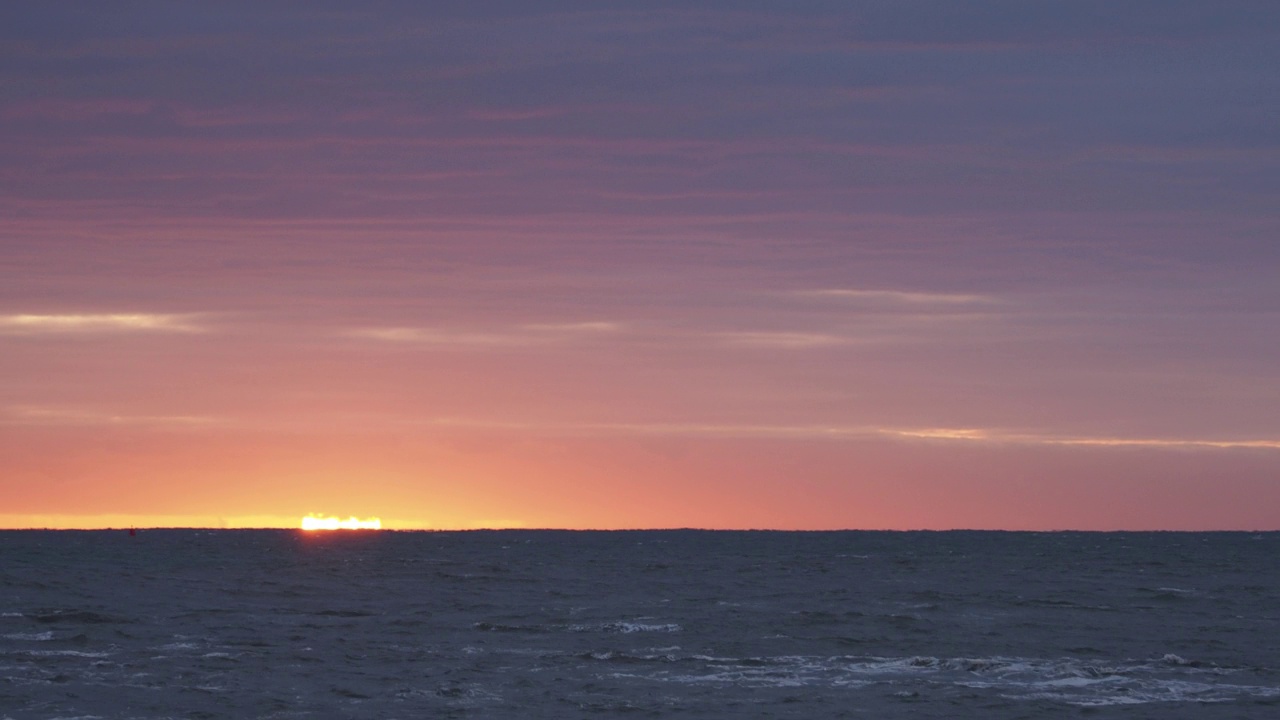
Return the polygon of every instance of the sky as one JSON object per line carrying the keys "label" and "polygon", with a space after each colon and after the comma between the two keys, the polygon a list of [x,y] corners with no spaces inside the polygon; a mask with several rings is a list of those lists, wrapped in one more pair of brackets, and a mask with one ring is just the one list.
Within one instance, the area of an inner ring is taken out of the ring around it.
{"label": "sky", "polygon": [[384,528],[1280,529],[1280,5],[1271,0],[694,2],[373,2],[41,2],[0,6],[0,527],[295,526],[306,513],[381,518]]}

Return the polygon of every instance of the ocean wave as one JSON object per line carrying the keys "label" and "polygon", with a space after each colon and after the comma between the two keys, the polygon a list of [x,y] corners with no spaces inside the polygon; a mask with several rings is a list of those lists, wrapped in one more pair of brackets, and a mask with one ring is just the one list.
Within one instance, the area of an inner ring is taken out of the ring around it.
{"label": "ocean wave", "polygon": [[861,687],[875,683],[899,684],[917,680],[933,687],[948,685],[992,690],[1007,698],[1025,700],[1051,700],[1078,706],[1172,702],[1220,703],[1245,698],[1264,700],[1280,697],[1280,687],[1222,682],[1217,678],[1234,673],[1236,669],[1212,667],[1174,655],[1115,663],[1084,662],[1076,659],[1043,659],[991,656],[987,657],[858,657],[788,656],[733,658],[690,655],[635,656],[604,653],[589,656],[598,660],[693,665],[680,670],[654,668],[645,676],[632,671],[614,674],[634,679],[644,677],[654,681],[725,686],[792,687]]}
{"label": "ocean wave", "polygon": [[16,633],[6,634],[1,637],[6,639],[22,641],[49,641],[54,639],[54,633],[51,631],[36,633]]}
{"label": "ocean wave", "polygon": [[669,633],[679,632],[683,629],[679,624],[671,623],[663,623],[659,624],[621,621],[589,625],[579,625],[571,626],[571,630],[578,632],[597,632],[620,633],[626,634],[654,632]]}

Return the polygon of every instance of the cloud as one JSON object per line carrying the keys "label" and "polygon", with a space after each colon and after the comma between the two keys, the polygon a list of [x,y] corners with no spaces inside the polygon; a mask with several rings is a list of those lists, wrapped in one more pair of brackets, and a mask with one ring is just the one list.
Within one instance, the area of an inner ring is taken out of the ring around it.
{"label": "cloud", "polygon": [[125,314],[17,314],[0,316],[0,333],[11,334],[54,334],[144,332],[200,332],[204,330],[194,322],[196,316],[188,314],[161,314],[129,313]]}
{"label": "cloud", "polygon": [[619,332],[622,328],[618,323],[601,321],[588,321],[590,322],[539,324],[529,324],[522,326],[523,329],[536,332],[563,333],[568,334],[590,334]]}
{"label": "cloud", "polygon": [[621,328],[620,324],[604,321],[587,321],[589,322],[528,324],[491,331],[478,331],[414,327],[369,327],[350,330],[345,334],[351,337],[369,339],[391,343],[414,344],[444,348],[472,348],[526,346],[567,342],[579,338],[603,335],[619,332]]}
{"label": "cloud", "polygon": [[465,332],[411,327],[370,327],[351,330],[346,334],[352,337],[377,340],[382,342],[461,347],[478,347],[512,345],[522,344],[524,338],[512,334]]}
{"label": "cloud", "polygon": [[957,440],[986,440],[991,438],[991,434],[987,430],[966,428],[920,428],[916,429],[900,429],[894,430],[878,429],[876,433],[907,438]]}
{"label": "cloud", "polygon": [[1208,448],[1213,449],[1267,449],[1280,450],[1280,440],[1253,439],[1249,440],[1231,439],[1148,439],[1122,438],[1043,438],[1038,441],[1047,444],[1078,446],[1127,447],[1182,449]]}
{"label": "cloud", "polygon": [[544,119],[564,116],[572,110],[568,107],[535,107],[510,109],[506,108],[488,108],[476,107],[465,112],[467,116],[476,120],[492,122],[509,122]]}
{"label": "cloud", "polygon": [[849,338],[833,334],[819,333],[785,332],[743,331],[745,332],[723,332],[715,334],[724,341],[733,345],[763,348],[792,349],[808,349],[846,345],[854,342]]}
{"label": "cloud", "polygon": [[1068,446],[1123,448],[1178,449],[1265,449],[1280,450],[1280,440],[1250,439],[1160,438],[1146,438],[1091,436],[1066,436],[1011,432],[987,429],[959,428],[885,428],[876,430],[878,434],[908,439],[967,441],[1020,445]]}
{"label": "cloud", "polygon": [[431,423],[439,426],[484,429],[501,431],[625,434],[722,438],[742,438],[810,440],[859,440],[890,439],[910,441],[980,443],[996,445],[1051,446],[1088,446],[1106,448],[1141,448],[1157,450],[1232,450],[1237,449],[1280,450],[1280,439],[1131,438],[1098,436],[1066,436],[1016,432],[983,428],[849,426],[823,424],[793,425],[697,423],[552,423],[476,420],[460,418],[437,418]]}
{"label": "cloud", "polygon": [[94,409],[73,407],[24,406],[8,406],[0,417],[8,418],[2,422],[19,425],[54,425],[71,426],[100,425],[148,427],[177,429],[205,427],[224,423],[221,419],[208,416],[180,415],[140,415],[115,413]]}
{"label": "cloud", "polygon": [[818,289],[798,291],[797,295],[808,297],[861,300],[889,303],[919,305],[929,304],[938,305],[958,305],[992,303],[997,301],[989,296],[973,294],[958,294],[888,290],[848,289]]}

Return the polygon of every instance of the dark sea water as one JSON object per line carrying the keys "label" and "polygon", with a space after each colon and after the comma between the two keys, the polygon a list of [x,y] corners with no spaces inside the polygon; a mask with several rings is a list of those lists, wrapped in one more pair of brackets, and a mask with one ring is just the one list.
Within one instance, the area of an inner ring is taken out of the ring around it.
{"label": "dark sea water", "polygon": [[598,717],[773,718],[1280,718],[1280,533],[553,532],[535,531],[444,533],[155,530],[139,532],[0,531],[0,718],[580,718]]}

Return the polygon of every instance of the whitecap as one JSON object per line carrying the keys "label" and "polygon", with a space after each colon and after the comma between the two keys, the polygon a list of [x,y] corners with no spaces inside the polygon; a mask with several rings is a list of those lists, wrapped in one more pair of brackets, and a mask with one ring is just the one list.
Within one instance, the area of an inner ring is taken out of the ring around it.
{"label": "whitecap", "polygon": [[576,632],[610,632],[627,634],[645,632],[679,632],[684,629],[678,624],[672,623],[657,624],[643,623],[630,621],[619,621],[607,623],[584,625],[575,625],[569,626],[569,630]]}
{"label": "whitecap", "polygon": [[186,642],[177,642],[163,645],[156,647],[157,650],[171,651],[180,650],[194,650],[199,648],[198,644]]}
{"label": "whitecap", "polygon": [[652,624],[629,622],[619,622],[602,625],[601,629],[607,631],[625,633],[648,632],[678,632],[682,630],[681,626],[675,623],[659,624]]}
{"label": "whitecap", "polygon": [[1101,683],[1113,683],[1121,679],[1114,677],[1097,677],[1075,676],[1066,676],[1068,677],[1055,678],[1037,682],[1036,685],[1054,687],[1086,687]]}
{"label": "whitecap", "polygon": [[55,637],[52,631],[47,631],[38,633],[17,633],[7,634],[2,637],[12,640],[39,641],[46,641],[51,640]]}

